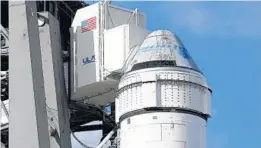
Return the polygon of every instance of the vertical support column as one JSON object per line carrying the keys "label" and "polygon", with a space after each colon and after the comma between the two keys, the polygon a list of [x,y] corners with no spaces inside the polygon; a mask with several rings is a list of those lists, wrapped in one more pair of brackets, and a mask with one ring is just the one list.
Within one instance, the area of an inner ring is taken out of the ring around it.
{"label": "vertical support column", "polygon": [[54,16],[48,12],[43,12],[39,14],[40,17],[45,18],[46,24],[39,28],[40,34],[40,43],[41,47],[44,79],[45,91],[47,108],[47,113],[49,126],[50,136],[50,148],[71,148],[69,115],[67,104],[67,99],[65,85],[64,72],[62,55],[62,51],[60,35],[60,29],[58,20]]}
{"label": "vertical support column", "polygon": [[10,74],[9,85],[10,112],[9,113],[9,148],[50,148],[48,133],[48,125],[46,111],[46,107],[44,86],[40,47],[39,34],[37,23],[36,1],[28,1],[22,0],[20,1],[9,1],[9,70]]}
{"label": "vertical support column", "polygon": [[72,95],[75,91],[75,78],[74,74],[75,68],[75,54],[76,40],[73,28],[70,28],[70,44],[71,42],[70,47],[69,53],[68,70],[68,98],[69,96],[68,101],[68,103],[71,103]]}

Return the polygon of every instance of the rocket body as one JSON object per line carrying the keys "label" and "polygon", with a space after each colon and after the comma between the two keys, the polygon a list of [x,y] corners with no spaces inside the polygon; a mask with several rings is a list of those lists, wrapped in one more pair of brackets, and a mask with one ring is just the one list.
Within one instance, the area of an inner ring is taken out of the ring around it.
{"label": "rocket body", "polygon": [[211,90],[208,85],[205,78],[196,65],[186,49],[177,36],[168,31],[160,30],[151,33],[140,46],[134,47],[131,51],[128,59],[123,68],[125,72],[119,84],[119,92],[116,101],[116,121],[120,127],[118,132],[119,142],[118,147],[123,148],[206,148],[206,123],[211,114],[210,109]]}

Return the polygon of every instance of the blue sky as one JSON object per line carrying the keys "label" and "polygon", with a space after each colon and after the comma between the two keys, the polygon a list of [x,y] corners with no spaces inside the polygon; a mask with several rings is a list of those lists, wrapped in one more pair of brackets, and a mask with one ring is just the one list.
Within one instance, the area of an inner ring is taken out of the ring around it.
{"label": "blue sky", "polygon": [[261,2],[112,2],[112,4],[133,9],[136,8],[145,13],[147,17],[147,28],[151,31],[159,29],[167,29],[177,34],[183,42],[200,69],[204,74],[213,90],[212,103],[212,118],[208,121],[207,138],[208,148],[261,148],[261,53]]}

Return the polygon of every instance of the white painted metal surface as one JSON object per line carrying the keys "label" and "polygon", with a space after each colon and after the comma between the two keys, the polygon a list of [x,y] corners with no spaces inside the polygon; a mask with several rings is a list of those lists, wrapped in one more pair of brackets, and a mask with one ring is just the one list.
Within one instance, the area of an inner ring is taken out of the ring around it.
{"label": "white painted metal surface", "polygon": [[180,113],[170,112],[161,112],[159,113],[150,113],[133,116],[127,119],[122,121],[120,125],[121,129],[120,148],[134,148],[132,147],[139,148],[206,148],[206,121],[203,119],[192,115]]}
{"label": "white painted metal surface", "polygon": [[79,88],[92,84],[101,80],[99,76],[101,68],[99,66],[99,52],[97,48],[95,48],[95,39],[97,39],[91,31],[82,33],[80,28],[77,29],[76,40],[76,45],[77,43],[76,52],[76,78],[76,92],[78,88]]}
{"label": "white painted metal surface", "polygon": [[9,111],[9,148],[50,148],[50,145],[48,133],[48,124],[46,112],[46,107],[43,76],[39,35],[37,23],[36,1],[9,1],[9,21],[13,22],[9,24],[10,33],[9,31],[9,72],[10,76],[9,83],[9,104],[10,113]]}
{"label": "white painted metal surface", "polygon": [[120,148],[183,148],[206,148],[206,124],[207,118],[211,116],[210,107],[211,95],[211,91],[207,83],[205,78],[198,68],[189,54],[187,50],[177,36],[168,31],[161,30],[150,33],[141,45],[133,48],[123,68],[125,73],[121,79],[118,87],[119,91],[116,101],[116,120],[120,125],[120,132],[119,136],[120,140]]}
{"label": "white painted metal surface", "polygon": [[123,66],[123,65],[127,58],[130,50],[133,46],[140,45],[149,33],[150,32],[133,24],[125,24],[118,26],[118,27],[107,30],[105,30],[104,35],[104,68],[106,69],[105,74],[105,76],[109,75],[111,71],[121,70]]}
{"label": "white painted metal surface", "polygon": [[177,67],[171,68],[153,68],[140,70],[129,73],[125,76],[123,76],[119,85],[120,92],[116,100],[116,106],[118,106],[116,113],[116,121],[118,121],[120,116],[131,111],[138,110],[143,108],[152,107],[171,107],[182,108],[196,111],[205,114],[210,115],[210,102],[211,94],[209,91],[205,81],[203,75],[198,72],[189,69],[185,69]]}
{"label": "white painted metal surface", "polygon": [[[141,43],[149,33],[146,29],[142,29],[145,27],[145,16],[140,13],[133,14],[133,11],[128,10],[109,5],[106,3],[97,3],[78,10],[73,21],[72,26],[74,30],[75,36],[73,51],[73,55],[74,59],[72,59],[73,64],[72,68],[74,72],[73,74],[73,86],[72,99],[77,100],[81,100],[87,103],[102,105],[113,102],[116,96],[117,85],[122,74],[121,69],[128,55],[130,48]],[[90,31],[82,32],[81,28],[82,22],[92,17],[96,17],[96,27]]]}
{"label": "white painted metal surface", "polygon": [[99,64],[99,59],[100,53],[95,45],[95,38],[91,31],[82,33],[79,27],[76,32],[76,43],[77,45],[75,58],[76,56],[75,75],[75,84],[76,88],[72,95],[72,99],[77,100],[81,100],[86,103],[94,104],[99,105],[104,105],[108,103],[113,102],[115,97],[115,93],[118,84],[118,80],[113,79],[109,79],[103,78],[104,80],[100,77],[100,74],[103,69]]}
{"label": "white painted metal surface", "polygon": [[[44,17],[49,20],[45,25],[39,28],[40,43],[41,47],[44,82],[46,101],[46,106],[48,119],[48,123],[50,144],[50,148],[71,148],[70,131],[69,115],[68,110],[66,92],[65,87],[64,74],[61,43],[60,34],[60,26],[58,21],[53,15],[48,12],[43,12],[38,14]],[[54,131],[56,132],[54,135]]]}
{"label": "white painted metal surface", "polygon": [[[145,14],[141,13],[138,13],[137,15],[138,19],[135,18],[137,17],[131,17],[134,12],[134,10],[130,10],[125,8],[118,7],[113,5],[108,5],[104,3],[102,7],[105,17],[105,25],[104,29],[110,29],[119,26],[123,24],[136,24],[142,28],[145,28],[146,26],[146,18]],[[74,32],[76,32],[76,28],[81,26],[81,22],[91,17],[95,16],[99,17],[99,3],[95,3],[87,7],[82,8],[77,10],[73,21],[71,26],[74,28]]]}
{"label": "white painted metal surface", "polygon": [[[146,19],[144,14],[138,13],[137,18],[139,19],[135,19],[135,17],[131,17],[133,12],[133,11],[120,8],[115,6],[109,5],[106,3],[97,3],[78,10],[77,11],[71,26],[76,34],[77,27],[81,27],[83,21],[84,21],[92,17],[96,17],[96,28],[90,31],[92,35],[92,39],[93,41],[87,43],[93,43],[93,47],[89,47],[88,51],[89,50],[93,50],[95,55],[96,64],[100,68],[101,68],[96,75],[98,75],[98,80],[96,81],[100,81],[104,80],[104,74],[106,70],[101,67],[103,67],[104,59],[103,54],[104,56],[104,38],[103,34],[104,30],[106,30],[119,26],[123,24],[136,24],[142,28],[146,27]],[[74,72],[73,76],[74,75],[73,79],[75,82],[77,78],[76,73],[77,75],[76,67],[77,63],[76,62],[76,58],[77,57],[73,56],[75,58],[71,61],[73,62],[75,66],[72,67]],[[76,41],[73,41],[74,46],[73,49],[73,54],[76,55]],[[78,86],[75,83],[73,87],[74,92]],[[93,55],[89,55],[85,57],[92,56]]]}
{"label": "white painted metal surface", "polygon": [[125,8],[117,7],[119,6],[110,5],[106,6],[105,4],[105,18],[106,22],[105,25],[105,29],[108,29],[116,27],[123,24],[131,24],[136,25],[142,28],[145,28],[146,26],[146,18],[145,14],[144,14],[140,12],[137,13],[135,10],[130,10]]}
{"label": "white painted metal surface", "polygon": [[[77,11],[71,25],[72,29],[71,35],[72,39],[71,42],[72,46],[71,53],[71,65],[70,63],[72,76],[71,78],[72,80],[71,84],[72,84],[71,88],[72,92],[72,99],[80,98],[81,97],[76,90],[78,88],[77,83],[77,73],[78,73],[76,68],[77,66],[77,60],[76,47],[82,47],[79,45],[76,46],[77,38],[77,27],[81,27],[81,22],[92,17],[96,17],[96,28],[91,31],[92,41],[86,42],[92,44],[93,46],[94,44],[96,48],[92,47],[88,49],[92,51],[96,50],[96,57],[99,56],[97,52],[98,52],[97,46],[98,48],[99,46],[99,31],[98,29],[100,28],[99,17],[99,3],[97,3],[78,10]],[[98,60],[97,63],[99,62]]]}

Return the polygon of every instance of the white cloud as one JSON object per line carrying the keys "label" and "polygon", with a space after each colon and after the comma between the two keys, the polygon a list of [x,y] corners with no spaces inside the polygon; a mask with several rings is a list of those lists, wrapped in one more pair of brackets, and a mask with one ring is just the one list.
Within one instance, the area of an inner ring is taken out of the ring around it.
{"label": "white cloud", "polygon": [[226,3],[209,2],[204,4],[204,6],[202,2],[189,2],[177,3],[173,2],[171,5],[163,6],[168,8],[173,16],[173,23],[174,27],[187,29],[188,30],[199,35],[206,35],[211,34],[223,36],[243,36],[250,37],[261,36],[261,18],[260,20],[261,12],[261,2],[224,2]]}

